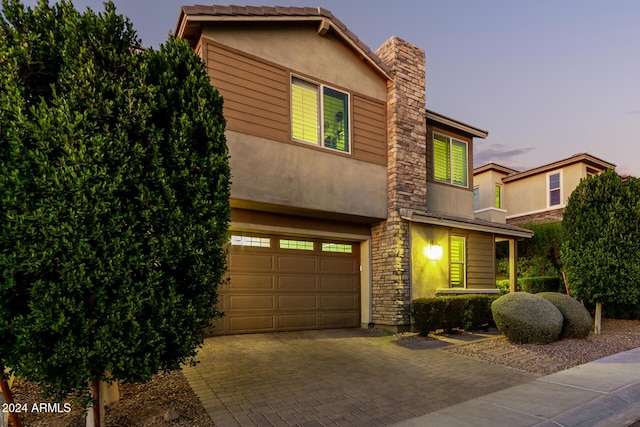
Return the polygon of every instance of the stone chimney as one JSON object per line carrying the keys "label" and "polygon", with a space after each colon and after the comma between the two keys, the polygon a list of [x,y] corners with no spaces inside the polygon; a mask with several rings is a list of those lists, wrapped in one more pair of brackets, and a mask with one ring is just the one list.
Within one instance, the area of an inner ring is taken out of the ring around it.
{"label": "stone chimney", "polygon": [[372,226],[373,310],[372,316],[374,324],[394,330],[405,330],[410,327],[409,308],[411,295],[409,223],[400,216],[407,210],[426,211],[426,77],[425,54],[423,50],[394,36],[386,42],[375,52],[393,72],[393,79],[387,83],[387,157],[388,179],[388,220]]}

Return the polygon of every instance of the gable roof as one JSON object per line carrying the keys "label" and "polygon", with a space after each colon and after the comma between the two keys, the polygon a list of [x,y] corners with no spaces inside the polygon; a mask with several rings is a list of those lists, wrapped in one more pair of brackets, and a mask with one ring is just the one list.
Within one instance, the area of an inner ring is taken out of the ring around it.
{"label": "gable roof", "polygon": [[182,6],[180,14],[174,33],[176,37],[187,39],[194,43],[203,23],[225,21],[283,22],[300,21],[318,22],[318,34],[323,35],[331,30],[365,61],[389,81],[393,74],[390,68],[386,66],[376,54],[328,10],[320,7],[283,7],[219,5],[195,5],[193,6]]}
{"label": "gable roof", "polygon": [[511,175],[503,178],[503,182],[511,182],[534,175],[543,173],[573,164],[581,162],[587,165],[599,169],[597,170],[615,169],[616,165],[605,161],[587,153],[580,153],[564,159],[548,164],[522,172]]}
{"label": "gable roof", "polygon": [[491,162],[473,169],[473,173],[474,175],[482,173],[488,171],[493,170],[507,175],[516,174],[520,172],[518,171],[498,164],[493,162]]}

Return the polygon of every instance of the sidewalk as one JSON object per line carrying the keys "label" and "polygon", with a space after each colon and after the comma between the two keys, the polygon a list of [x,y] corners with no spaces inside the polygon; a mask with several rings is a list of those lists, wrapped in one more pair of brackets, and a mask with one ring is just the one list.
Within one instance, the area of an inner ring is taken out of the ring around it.
{"label": "sidewalk", "polygon": [[547,376],[541,377],[527,383],[515,386],[395,424],[398,427],[437,426],[493,426],[497,425],[522,426],[586,426],[626,427],[640,419],[640,347]]}

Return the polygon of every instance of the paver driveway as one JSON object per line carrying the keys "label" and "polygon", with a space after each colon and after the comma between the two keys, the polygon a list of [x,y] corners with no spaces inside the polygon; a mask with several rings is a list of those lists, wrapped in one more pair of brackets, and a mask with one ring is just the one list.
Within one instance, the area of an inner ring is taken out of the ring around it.
{"label": "paver driveway", "polygon": [[199,365],[183,370],[187,379],[217,426],[382,426],[405,420],[532,380],[535,375],[448,352],[441,347],[447,344],[439,341],[409,343],[365,329],[329,330],[212,337],[206,340],[198,355]]}

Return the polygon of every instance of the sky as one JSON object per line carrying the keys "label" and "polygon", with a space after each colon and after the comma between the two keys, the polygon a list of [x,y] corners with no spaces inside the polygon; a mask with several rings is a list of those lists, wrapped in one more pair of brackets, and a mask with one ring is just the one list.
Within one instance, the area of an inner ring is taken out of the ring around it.
{"label": "sky", "polygon": [[[520,171],[543,165],[581,153],[587,153],[617,165],[618,174],[640,175],[640,2],[635,0],[602,1],[598,0],[395,0],[247,0],[230,3],[216,1],[215,4],[302,6],[321,7],[329,10],[374,51],[389,37],[396,36],[422,48],[426,51],[427,108],[449,117],[489,132],[487,139],[476,139],[474,146],[474,166],[480,166],[491,161]],[[117,11],[130,19],[144,46],[156,48],[174,31],[182,5],[211,4],[205,0],[114,0]],[[72,3],[80,10],[90,7],[95,11],[104,10],[101,0],[76,0]],[[24,4],[32,7],[37,0],[26,0]]]}

